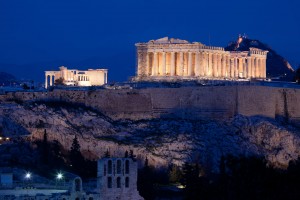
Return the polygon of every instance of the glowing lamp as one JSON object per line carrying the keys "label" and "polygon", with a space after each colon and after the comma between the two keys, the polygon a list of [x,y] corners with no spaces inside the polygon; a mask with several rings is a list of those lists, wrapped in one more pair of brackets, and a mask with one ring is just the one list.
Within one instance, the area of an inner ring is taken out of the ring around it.
{"label": "glowing lamp", "polygon": [[28,171],[25,175],[25,179],[29,180],[30,178],[31,180],[31,173],[29,172]]}
{"label": "glowing lamp", "polygon": [[63,177],[62,173],[58,173],[56,177],[58,180],[61,180]]}

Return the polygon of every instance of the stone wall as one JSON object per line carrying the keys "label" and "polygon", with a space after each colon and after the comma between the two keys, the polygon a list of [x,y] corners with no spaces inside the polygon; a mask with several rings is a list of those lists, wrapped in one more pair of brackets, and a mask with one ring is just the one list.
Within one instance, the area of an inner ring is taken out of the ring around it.
{"label": "stone wall", "polygon": [[155,118],[159,117],[170,118],[195,119],[226,119],[232,117],[236,114],[248,116],[253,116],[257,115],[271,118],[280,117],[284,120],[300,125],[300,91],[299,89],[267,87],[261,86],[210,86],[206,87],[161,88],[133,89],[111,90],[104,89],[92,91],[73,91],[55,90],[51,92],[21,92],[9,93],[4,97],[7,99],[17,99],[22,101],[37,100],[60,100],[77,103],[81,103],[94,108],[100,111],[113,119],[130,119],[134,120]]}

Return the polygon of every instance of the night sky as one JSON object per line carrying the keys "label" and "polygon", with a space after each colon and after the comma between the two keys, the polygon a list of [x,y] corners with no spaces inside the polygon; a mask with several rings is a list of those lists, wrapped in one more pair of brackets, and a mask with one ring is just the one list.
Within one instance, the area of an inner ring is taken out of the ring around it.
{"label": "night sky", "polygon": [[45,70],[58,70],[58,66],[64,65],[70,68],[86,69],[91,68],[109,68],[109,81],[125,81],[130,76],[134,76],[135,70],[135,42],[145,42],[167,36],[187,40],[191,42],[196,41],[216,46],[225,46],[231,41],[236,40],[238,34],[246,34],[252,39],[258,39],[271,47],[290,62],[295,69],[300,62],[300,0],[249,0],[208,0],[126,0],[10,0],[0,0],[0,70],[14,74],[17,78],[31,79],[43,82]]}

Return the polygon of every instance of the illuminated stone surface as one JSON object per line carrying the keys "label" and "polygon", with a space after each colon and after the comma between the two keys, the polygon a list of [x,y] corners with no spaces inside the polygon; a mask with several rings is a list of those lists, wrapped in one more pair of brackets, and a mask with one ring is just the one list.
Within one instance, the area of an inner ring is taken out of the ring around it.
{"label": "illuminated stone surface", "polygon": [[260,50],[262,49],[252,48],[248,51],[226,51],[221,47],[207,46],[198,42],[191,43],[185,40],[184,40],[165,37],[157,40],[151,40],[146,43],[137,43],[137,59],[136,76],[134,80],[139,81],[164,80],[174,80],[181,79],[185,80],[204,79],[230,79],[234,80],[239,79],[248,79],[255,78],[262,79],[266,78],[266,59],[268,51]]}
{"label": "illuminated stone surface", "polygon": [[107,83],[107,78],[108,70],[106,69],[89,69],[86,71],[74,69],[67,69],[66,67],[62,66],[61,66],[59,71],[45,71],[45,88],[47,88],[54,85],[55,80],[57,80],[61,78],[63,80],[63,84],[67,85],[78,86],[98,86],[103,85]]}

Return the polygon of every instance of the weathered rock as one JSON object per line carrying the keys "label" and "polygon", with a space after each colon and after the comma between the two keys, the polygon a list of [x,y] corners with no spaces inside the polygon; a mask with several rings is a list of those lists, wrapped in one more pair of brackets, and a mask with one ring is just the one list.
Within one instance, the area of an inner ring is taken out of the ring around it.
{"label": "weathered rock", "polygon": [[220,157],[227,154],[238,155],[255,155],[264,156],[269,163],[277,167],[286,168],[290,160],[297,159],[300,154],[300,145],[299,130],[291,126],[283,125],[273,119],[264,117],[247,117],[238,115],[233,118],[223,121],[209,120],[205,121],[197,120],[184,120],[169,118],[158,119],[113,121],[100,113],[84,107],[68,105],[55,106],[34,103],[24,106],[9,106],[1,110],[2,114],[2,125],[3,133],[10,136],[25,135],[31,141],[43,138],[44,130],[47,130],[49,140],[58,140],[66,149],[70,149],[75,134],[80,142],[82,153],[89,158],[97,158],[102,157],[107,148],[113,156],[123,156],[126,150],[132,150],[142,162],[146,156],[150,163],[155,166],[166,166],[171,163],[182,164],[186,161],[197,161],[210,170],[217,171]]}

